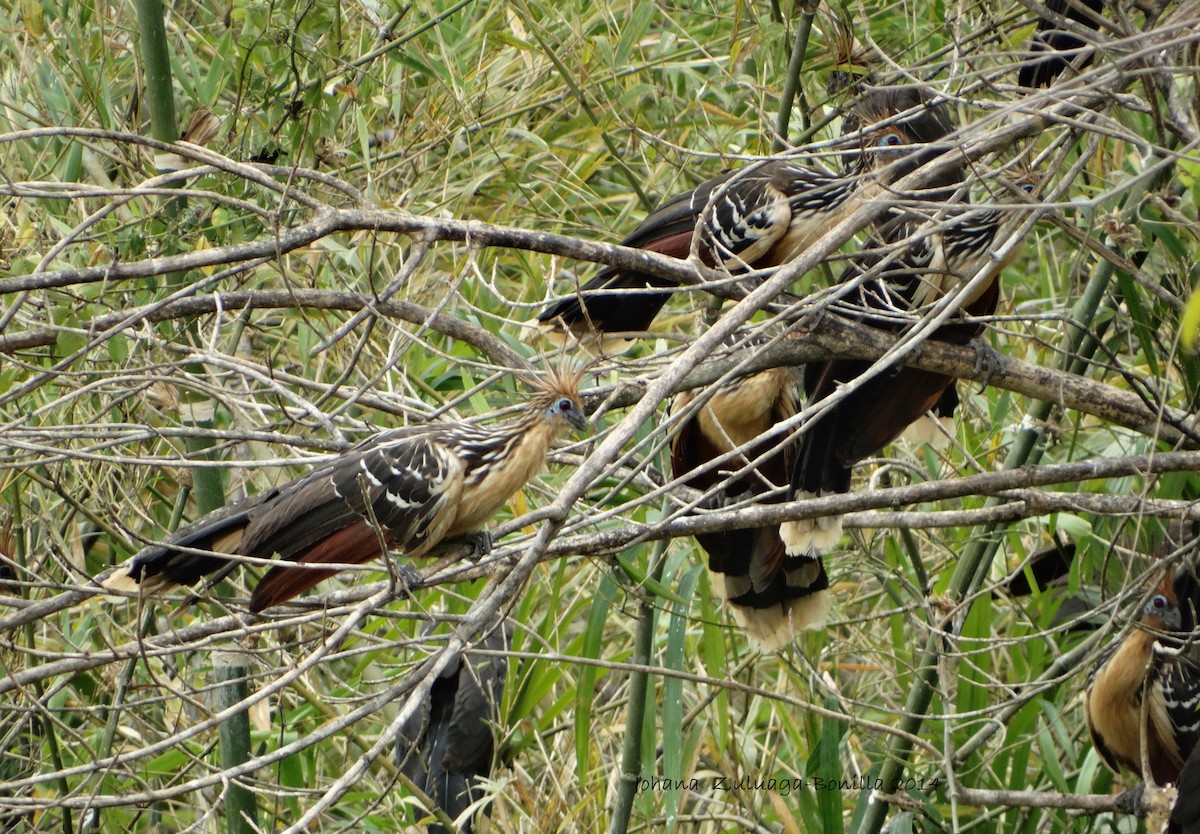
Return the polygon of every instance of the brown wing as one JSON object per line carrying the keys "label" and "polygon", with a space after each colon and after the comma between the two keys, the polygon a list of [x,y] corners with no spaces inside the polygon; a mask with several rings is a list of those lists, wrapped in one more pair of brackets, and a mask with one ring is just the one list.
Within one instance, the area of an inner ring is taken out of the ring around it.
{"label": "brown wing", "polygon": [[[299,481],[276,500],[254,510],[239,549],[239,554],[309,564],[361,564],[381,555],[384,544],[419,557],[440,541],[453,521],[462,489],[463,466],[450,448],[439,443],[436,426],[429,430],[407,429],[381,435],[326,469]],[[251,596],[251,610],[257,611],[293,598],[336,571],[275,567],[268,571]]]}
{"label": "brown wing", "polygon": [[[762,260],[788,232],[795,212],[813,212],[839,204],[854,189],[855,181],[838,178],[788,160],[778,160],[752,165],[717,176],[674,198],[655,210],[624,240],[623,244],[683,259],[689,255],[693,237],[703,215],[704,237],[699,248],[701,260],[709,266],[722,262],[732,269],[776,265]],[[606,268],[572,295],[544,309],[537,318],[544,324],[559,322],[575,331],[593,330],[604,333],[645,331],[670,297],[673,283],[644,273]]]}
{"label": "brown wing", "polygon": [[[875,376],[823,414],[805,438],[797,469],[792,480],[794,490],[816,494],[848,491],[851,467],[896,439],[904,429],[941,402],[953,402],[953,377],[905,367]],[[899,263],[877,279],[867,280],[855,296],[865,322],[895,330],[896,325],[886,314],[936,300],[936,293],[930,298],[930,288],[938,286],[929,272],[934,246],[926,244],[904,250]],[[809,404],[819,402],[866,371],[871,363],[849,360],[834,360],[807,366],[805,373],[805,388]],[[931,338],[965,344],[983,332],[982,324],[952,322],[936,330]],[[999,280],[993,280],[969,304],[964,312],[971,316],[988,315],[996,310],[999,294]],[[882,256],[874,253],[860,258],[847,267],[841,278],[842,283],[860,279],[865,272],[879,263]],[[905,237],[912,218],[898,218],[898,228],[890,231],[896,238]],[[868,245],[866,252],[882,252],[877,243]]]}

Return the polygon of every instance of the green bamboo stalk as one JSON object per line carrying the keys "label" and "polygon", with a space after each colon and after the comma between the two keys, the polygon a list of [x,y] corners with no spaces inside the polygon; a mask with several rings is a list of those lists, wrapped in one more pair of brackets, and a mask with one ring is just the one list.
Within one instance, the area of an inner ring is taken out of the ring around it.
{"label": "green bamboo stalk", "polygon": [[[650,673],[640,671],[631,674],[629,695],[620,776],[609,829],[610,834],[627,834],[638,782],[642,772],[643,733],[645,728],[647,697]],[[639,605],[638,627],[635,636],[634,654],[629,662],[644,667],[650,664],[656,620],[656,610],[653,599],[644,599]],[[655,581],[661,582],[665,566],[666,541],[657,541],[652,548],[650,574]]]}
{"label": "green bamboo stalk", "polygon": [[[820,0],[805,0],[795,39],[789,61],[775,126],[775,135],[772,145],[775,153],[780,153],[786,149],[792,107],[800,90],[799,82],[813,22]],[[807,130],[809,126],[807,116],[803,127]]]}
{"label": "green bamboo stalk", "polygon": [[[179,138],[169,51],[161,0],[134,0],[139,29],[145,98],[150,115],[152,136],[162,141],[173,142]],[[219,750],[222,766],[226,769],[246,763],[250,756],[249,716],[243,711],[230,717],[219,728]],[[231,834],[255,834],[257,827],[255,798],[246,787],[233,782],[226,796],[226,830]],[[218,710],[245,700],[248,695],[245,662],[239,659],[235,662],[214,664],[218,685],[215,696]],[[211,512],[225,505],[225,492],[221,472],[216,468],[202,467],[192,471],[192,491],[200,515]],[[181,423],[203,429],[214,428],[216,405],[214,401],[185,392],[180,403]],[[193,459],[211,459],[215,442],[212,438],[191,436],[185,440],[186,449]],[[166,203],[165,210],[168,217],[178,217],[186,206],[181,198]],[[167,285],[176,288],[186,285],[186,273],[168,275]],[[190,321],[185,332],[190,342],[199,342],[195,321]],[[197,375],[204,374],[203,365],[188,366],[188,372]]]}
{"label": "green bamboo stalk", "polygon": [[[136,0],[136,8],[140,38],[139,48],[144,72],[143,83],[153,137],[166,142],[174,142],[180,137],[174,102],[174,93],[168,45],[164,22],[164,12],[161,0]],[[193,481],[198,509],[203,514],[224,506],[224,489],[220,472],[215,469],[200,468],[193,471]],[[185,393],[182,405],[184,421],[202,429],[213,429],[212,413],[214,405],[206,400],[198,401]],[[189,454],[196,458],[207,458],[206,452],[214,447],[213,438],[187,438],[185,445]],[[184,207],[183,200],[172,200],[165,206],[169,216],[178,216]],[[181,287],[186,279],[183,274],[172,274],[168,279],[168,286]],[[188,335],[195,340],[196,332],[194,323],[188,327]],[[193,373],[203,373],[203,368],[193,366],[188,369]]]}
{"label": "green bamboo stalk", "polygon": [[172,142],[179,138],[175,109],[169,51],[164,22],[164,11],[160,0],[135,0],[135,8],[138,20],[145,97],[151,118],[151,130],[154,138],[163,141]]}
{"label": "green bamboo stalk", "polygon": [[[246,700],[249,696],[248,676],[249,671],[244,653],[231,651],[214,652],[213,661],[215,678],[218,685],[214,691],[214,710],[222,711]],[[221,723],[218,730],[221,766],[224,771],[235,768],[250,760],[252,755],[248,709],[244,708]],[[225,795],[226,830],[231,834],[256,834],[258,827],[257,806],[254,794],[237,780],[232,780]]]}

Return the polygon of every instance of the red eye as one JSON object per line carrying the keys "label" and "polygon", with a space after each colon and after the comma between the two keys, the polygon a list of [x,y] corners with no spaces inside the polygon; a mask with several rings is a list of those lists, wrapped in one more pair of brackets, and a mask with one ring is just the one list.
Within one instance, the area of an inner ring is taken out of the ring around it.
{"label": "red eye", "polygon": [[567,412],[573,409],[573,403],[569,398],[564,398],[559,400],[558,405],[558,409],[562,412]]}
{"label": "red eye", "polygon": [[893,133],[883,135],[879,142],[879,147],[895,147],[903,144],[901,137]]}

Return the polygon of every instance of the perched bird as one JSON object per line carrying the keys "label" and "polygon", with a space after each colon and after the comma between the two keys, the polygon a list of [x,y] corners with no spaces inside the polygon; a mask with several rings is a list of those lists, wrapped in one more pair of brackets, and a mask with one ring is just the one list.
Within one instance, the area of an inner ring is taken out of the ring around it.
{"label": "perched bird", "polygon": [[[958,287],[974,287],[957,298],[960,311],[971,318],[993,314],[999,299],[999,273],[1016,254],[1015,247],[1002,259],[995,254],[996,247],[1010,236],[1023,219],[1023,214],[1007,207],[968,210],[965,205],[947,220],[934,220],[910,213],[894,215],[866,248],[851,259],[840,280],[859,320],[880,328],[899,331],[911,324],[915,315]],[[934,407],[950,407],[956,400],[953,377],[906,367],[876,375],[818,416],[803,437],[791,480],[792,497],[806,497],[849,492],[852,466],[879,451]],[[780,528],[789,555],[822,553],[835,546],[842,533],[840,516],[786,522]],[[810,408],[862,375],[873,363],[859,360],[830,360],[805,367],[805,400]],[[951,321],[938,328],[929,338],[965,345],[984,331],[983,323]],[[971,283],[986,268],[988,280]],[[1034,184],[1025,180],[1021,191],[1031,190]]]}
{"label": "perched bird", "polygon": [[291,599],[335,573],[336,569],[289,567],[288,562],[306,565],[365,563],[389,549],[419,558],[447,539],[474,534],[542,468],[550,445],[569,428],[584,429],[587,423],[578,391],[581,374],[558,370],[532,383],[535,390],[522,417],[493,427],[463,422],[417,425],[384,431],[290,483],[215,512],[186,527],[168,541],[145,548],[101,582],[112,589],[156,591],[178,585],[190,585],[214,573],[214,583],[233,569],[237,556],[280,559],[254,588],[249,609],[256,612]]}
{"label": "perched bird", "polygon": [[[428,697],[401,728],[396,742],[395,757],[399,769],[453,820],[457,820],[485,795],[479,781],[491,774],[496,744],[496,725],[499,720],[499,708],[506,682],[507,664],[504,658],[496,655],[507,650],[513,634],[512,626],[506,623],[493,629],[471,650],[466,651],[447,667],[433,684]],[[474,830],[474,816],[458,826],[466,834]],[[430,834],[440,834],[447,829],[432,823],[427,829]],[[487,815],[491,809],[488,803],[479,812]]]}
{"label": "perched bird", "polygon": [[[792,368],[776,368],[728,381],[683,421],[672,443],[672,464],[675,477],[690,477],[687,484],[697,489],[716,492],[717,504],[728,505],[751,501],[779,502],[784,499],[796,447],[786,439],[762,437],[773,426],[798,412],[799,372]],[[753,641],[766,649],[778,649],[791,641],[795,631],[822,626],[830,604],[829,580],[819,555],[787,556],[777,525],[697,535],[696,539],[706,553],[715,591],[729,603],[735,619]],[[687,392],[677,397],[672,410],[682,414],[695,402],[695,392]],[[737,450],[737,454],[721,465],[698,473],[696,469]],[[768,456],[743,474],[729,475],[742,470],[763,456]]]}
{"label": "perched bird", "polygon": [[1143,734],[1150,777],[1160,785],[1179,782],[1182,769],[1200,741],[1200,668],[1188,652],[1195,638],[1196,606],[1200,599],[1200,583],[1190,567],[1166,572],[1141,610],[1138,621],[1121,641],[1107,652],[1087,682],[1084,705],[1090,735],[1099,754],[1114,772],[1123,767],[1141,775]]}
{"label": "perched bird", "polygon": [[[687,259],[697,234],[697,251],[704,265],[722,267],[733,273],[778,266],[794,259],[831,228],[858,209],[866,201],[879,196],[886,181],[907,174],[941,151],[933,148],[914,149],[943,138],[955,128],[947,108],[917,86],[872,89],[847,119],[846,131],[857,134],[858,148],[850,154],[844,171],[838,175],[792,158],[776,158],[727,172],[667,201],[650,215],[623,241],[624,245]],[[542,311],[537,320],[545,327],[563,327],[579,336],[645,331],[671,295],[672,282],[641,272],[606,268],[572,294]],[[945,186],[961,179],[961,171],[943,176],[929,186]]]}
{"label": "perched bird", "polygon": [[[1025,87],[1047,87],[1064,72],[1089,44],[1076,33],[1065,29],[1048,15],[1039,16],[1038,24],[1027,49],[1031,56],[1022,61],[1018,74],[1018,85]],[[1045,0],[1044,5],[1047,10],[1087,29],[1097,30],[1103,4],[1102,0]],[[1080,59],[1078,66],[1082,68],[1091,63],[1092,55],[1087,55]]]}

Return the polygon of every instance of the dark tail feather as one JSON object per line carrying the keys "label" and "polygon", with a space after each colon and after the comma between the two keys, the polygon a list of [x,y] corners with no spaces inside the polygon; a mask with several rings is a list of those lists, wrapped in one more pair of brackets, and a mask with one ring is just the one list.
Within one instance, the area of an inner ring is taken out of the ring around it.
{"label": "dark tail feather", "polygon": [[[791,498],[801,498],[850,492],[851,468],[839,459],[836,452],[838,414],[836,407],[833,412],[825,414],[802,439],[801,450],[792,476]],[[829,516],[786,522],[780,526],[780,535],[785,544],[788,557],[800,557],[806,555],[812,558],[835,547],[842,534],[841,516]]]}
{"label": "dark tail feather", "polygon": [[[381,551],[378,531],[364,521],[357,521],[319,540],[316,545],[298,555],[294,562],[309,565],[335,562],[353,564],[365,563],[379,556]],[[293,567],[291,562],[284,561],[269,570],[256,586],[251,596],[250,611],[257,613],[267,608],[290,600],[338,572],[336,569],[304,568]]]}
{"label": "dark tail feather", "polygon": [[[499,717],[499,707],[506,681],[507,663],[503,657],[478,655],[468,652],[435,681],[427,700],[399,731],[395,751],[396,761],[401,771],[454,820],[484,795],[478,781],[490,775],[495,749],[495,725]],[[507,624],[496,627],[478,646],[492,652],[506,651],[512,636],[512,627]],[[467,819],[461,830],[470,833],[474,828],[474,819]],[[433,833],[446,831],[434,823],[428,830]],[[491,808],[485,805],[481,813],[488,814]]]}
{"label": "dark tail feather", "polygon": [[675,286],[671,282],[643,273],[605,269],[571,295],[544,309],[537,317],[539,323],[546,326],[560,324],[578,335],[594,332],[598,333],[641,332],[648,330],[653,320],[670,298],[672,293],[664,289]]}
{"label": "dark tail feather", "polygon": [[1196,747],[1186,761],[1179,777],[1178,796],[1170,815],[1167,830],[1168,834],[1200,834],[1200,747]]}
{"label": "dark tail feather", "polygon": [[828,577],[820,556],[788,556],[776,527],[737,530],[697,536],[697,540],[706,551],[715,589],[730,605],[736,621],[752,640],[766,650],[776,650],[792,642],[796,632],[824,626],[831,602]]}
{"label": "dark tail feather", "polygon": [[219,554],[231,554],[235,552],[245,529],[250,511],[273,493],[267,493],[253,496],[220,509],[179,530],[166,542],[148,546],[101,581],[102,586],[115,590],[158,592],[178,586],[192,586],[207,576],[214,583],[223,578],[236,566],[236,562]]}

